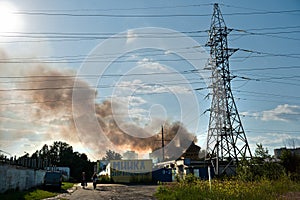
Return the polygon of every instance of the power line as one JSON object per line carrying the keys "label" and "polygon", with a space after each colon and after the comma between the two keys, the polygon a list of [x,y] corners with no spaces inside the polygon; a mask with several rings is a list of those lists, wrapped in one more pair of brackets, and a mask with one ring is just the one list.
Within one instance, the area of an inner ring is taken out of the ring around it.
{"label": "power line", "polygon": [[[0,89],[0,92],[22,91],[30,91],[49,90],[69,90],[78,89],[87,90],[103,88],[116,88],[123,87],[127,88],[128,86],[129,85],[116,84],[114,85],[107,85],[87,86],[80,86],[82,87],[77,86],[55,87],[50,87],[32,88],[18,88],[4,89]],[[206,82],[202,81],[195,81],[193,82],[181,82],[169,83],[164,82],[146,83],[130,84],[130,86],[140,86],[138,87],[147,86],[152,86],[161,85],[165,86],[174,85],[174,86],[181,85],[201,84],[203,84]]]}
{"label": "power line", "polygon": [[[0,61],[0,63],[7,64],[22,64],[26,63],[28,64],[32,64],[36,63],[37,64],[42,63],[51,64],[68,63],[82,63],[83,61],[86,63],[135,63],[141,60],[88,60],[84,61],[82,58],[82,60],[68,61],[57,61],[53,60],[47,61],[48,60],[42,61],[4,61]],[[174,62],[183,61],[187,61],[186,59],[182,58],[177,58],[175,59],[164,59],[154,60],[157,62]],[[206,58],[198,58],[193,59],[189,59],[190,61],[195,60],[206,60]]]}
{"label": "power line", "polygon": [[[263,96],[267,97],[270,96],[274,97],[283,98],[281,97],[292,99],[300,99],[300,97],[299,96],[295,96],[285,95],[280,94],[256,92],[252,91],[238,90],[233,90],[233,92],[242,93],[247,93],[242,95],[247,96],[255,97],[253,96],[265,98]],[[60,90],[73,89],[78,89],[74,87],[53,87],[51,88],[26,88],[28,89],[20,88],[16,89],[0,90],[1,91],[27,91],[46,90],[55,90],[62,89]],[[56,102],[72,100],[70,99],[60,99],[56,100],[37,101],[31,102],[16,102],[4,103],[0,104],[1,105],[8,105],[33,104],[52,103],[58,101]],[[261,99],[237,98],[240,100],[260,101],[269,102],[283,103],[282,101],[268,100]],[[147,95],[158,94],[169,93],[167,92],[154,92],[146,91],[148,92],[141,93],[137,93],[138,97],[140,95]],[[113,86],[107,85],[102,85],[95,88],[99,88],[120,87],[126,87],[128,86],[117,85]],[[105,98],[112,97],[129,97],[133,95],[127,95],[125,96],[103,96],[92,98],[95,99]],[[81,87],[84,89],[89,90],[93,89],[92,85],[91,87]],[[191,83],[176,83],[176,84],[173,85],[187,84],[193,84]],[[82,98],[82,100],[87,100],[90,98]],[[135,84],[132,86],[139,86],[139,84]],[[209,87],[206,87],[202,89],[209,89]],[[198,87],[193,90],[198,91]],[[174,84],[163,84],[166,85],[172,85]],[[204,82],[200,82],[198,83],[202,83]]]}
{"label": "power line", "polygon": [[274,103],[278,103],[283,104],[287,102],[286,100],[284,101],[278,101],[271,99],[265,100],[267,99],[258,99],[244,98],[237,97],[238,100],[242,100],[248,102],[254,101],[261,102]]}
{"label": "power line", "polygon": [[[34,62],[49,61],[53,60],[56,61],[63,60],[61,61],[70,60],[85,60],[86,58],[93,59],[105,59],[103,60],[111,59],[115,59],[117,55],[118,56],[121,55],[119,58],[132,58],[132,54],[126,55],[122,55],[123,51],[118,53],[96,54],[91,55],[87,54],[75,55],[53,56],[28,57],[18,57],[4,58],[0,59],[3,62],[8,61],[6,62],[13,61],[11,60],[16,61],[21,60],[19,61],[31,60]],[[135,52],[134,55],[137,56],[141,57],[158,56],[162,56],[166,57],[168,54],[189,53],[204,53],[207,51],[198,49],[202,46],[193,46],[193,47],[171,48],[165,50],[157,49],[143,49],[142,52]],[[141,60],[135,60],[138,62],[144,62]],[[149,62],[153,62],[150,59]],[[167,54],[165,53],[168,52]],[[45,59],[50,59],[48,60]]]}
{"label": "power line", "polygon": [[300,26],[296,25],[298,26],[285,26],[269,27],[254,28],[246,29],[231,29],[233,30],[241,32],[248,31],[255,31],[264,30],[262,31],[269,30],[274,30],[279,29],[284,30],[289,29],[300,28]]}
{"label": "power line", "polygon": [[246,34],[242,35],[236,34],[231,34],[234,36],[246,36],[250,35],[263,36],[273,37],[277,38],[293,40],[300,40],[299,38],[290,37],[284,36],[277,36],[280,34],[288,34],[299,33],[300,31],[298,30],[288,31],[272,32],[252,32],[244,30],[238,29],[231,29],[238,32],[242,32]]}
{"label": "power line", "polygon": [[249,94],[251,95],[255,95],[260,97],[265,96],[269,96],[281,98],[289,98],[300,99],[300,96],[283,95],[281,94],[267,93],[250,91],[240,90],[233,90],[234,92],[243,93]]}
{"label": "power line", "polygon": [[[111,36],[116,35],[123,36],[127,37],[127,32],[126,32],[122,34],[119,32],[26,32],[22,31],[14,32],[9,31],[11,32],[2,32],[2,34],[14,34],[35,35],[59,35],[59,36],[63,35],[88,36],[93,35],[100,36],[98,35]],[[281,29],[279,30],[293,29],[300,28],[300,26],[278,26],[274,27],[268,27],[254,28],[244,29],[232,28],[228,27],[229,30],[231,30],[239,32],[258,31],[274,30]],[[169,35],[178,35],[178,33],[173,32],[175,33],[154,32],[143,32],[141,35]],[[196,33],[208,33],[209,30],[188,30],[186,31],[181,31],[179,32],[185,34]],[[282,32],[263,32],[261,33],[274,34],[282,34],[280,33]],[[290,31],[283,31],[282,33],[286,33],[290,33]]]}
{"label": "power line", "polygon": [[[38,40],[25,40],[5,41],[1,41],[0,43],[8,43],[31,42],[42,42],[47,41],[47,42],[51,41],[56,42],[77,42],[89,40],[97,40],[108,39],[108,38],[112,39],[127,38],[126,32],[123,36],[119,33],[99,32],[101,33],[89,32],[64,32],[66,33],[60,32],[2,32],[1,37],[15,38],[40,39]],[[286,29],[290,29],[299,28],[299,26],[282,26],[281,27],[277,27],[255,28],[243,30],[243,29],[228,28],[237,32],[230,35],[234,36],[238,36],[240,37],[252,35],[259,36],[263,36],[274,37],[284,39],[299,40],[298,38],[294,38],[285,36],[278,36],[281,34],[289,34],[298,33],[298,30],[291,31],[271,32],[250,32],[256,30],[267,30]],[[174,33],[172,37],[191,37],[195,38],[208,37],[205,35],[189,35],[191,34],[202,33],[206,33],[208,30],[192,30],[190,31],[182,31],[183,34],[189,34],[186,36],[179,36]],[[163,38],[164,33],[144,33],[137,36],[133,37],[154,38]],[[117,35],[118,33],[118,37],[111,37]],[[44,38],[46,40],[40,40]],[[170,36],[170,34],[167,35]]]}
{"label": "power line", "polygon": [[[18,37],[39,38],[89,38],[104,39],[112,37],[112,39],[127,38],[160,38],[171,37],[169,38],[175,37],[173,38],[182,37],[188,37],[184,35],[179,35],[179,33],[182,34],[208,33],[208,30],[192,30],[190,31],[184,31],[171,33],[157,32],[148,32],[139,33],[138,35],[130,36],[129,36],[127,32],[116,33],[108,32],[2,32],[1,35],[3,37]],[[191,37],[197,37],[197,35],[193,36]],[[11,34],[16,34],[14,35]]]}
{"label": "power line", "polygon": [[294,133],[299,133],[299,131],[284,130],[282,129],[256,129],[250,128],[252,129],[248,129],[249,131],[256,132],[264,133],[273,132],[279,132]]}
{"label": "power line", "polygon": [[300,53],[296,53],[284,54],[279,54],[266,52],[253,50],[245,49],[240,49],[240,48],[237,50],[242,51],[249,53],[254,53],[260,55],[270,56],[281,57],[297,58],[299,58],[300,58],[300,57],[299,57]]}
{"label": "power line", "polygon": [[[245,80],[257,81],[266,82],[278,84],[283,84],[296,86],[300,86],[300,83],[299,85],[297,80],[297,83],[286,82],[280,81],[273,81],[273,79],[278,80],[285,80],[288,78],[286,77],[270,77],[267,79],[261,78],[257,78],[241,76],[235,76]],[[289,76],[289,78],[299,78],[299,76],[297,75],[293,76]]]}
{"label": "power line", "polygon": [[[91,57],[87,60],[86,61],[84,55],[72,56],[48,57],[49,60],[42,60],[38,58],[33,57],[31,61],[30,59],[32,58],[18,58],[0,59],[0,63],[9,64],[15,64],[22,63],[20,64],[29,63],[82,63],[84,59],[86,63],[95,63],[99,62],[100,63],[104,62],[123,63],[133,63],[142,61],[138,59],[126,60],[115,60],[107,59],[110,57],[105,57],[106,55],[105,54],[100,56],[104,58],[105,59],[96,59],[99,57],[95,56]],[[298,53],[281,54],[275,53],[265,52],[253,50],[245,49],[239,49],[237,50],[242,51],[248,53],[252,53],[248,56],[237,56],[232,58],[233,61],[240,59],[246,59],[258,57],[281,57],[294,58],[298,59],[300,58],[300,54]],[[151,62],[167,62],[182,61],[186,61],[186,59],[182,58],[175,58],[173,59],[159,59],[149,61]],[[143,54],[138,56],[165,56],[167,55],[164,53],[158,53],[156,54]],[[188,59],[191,60],[206,60],[206,58],[195,58],[193,59]],[[129,55],[124,55],[126,56],[122,56],[122,58],[129,57],[131,56]],[[173,53],[180,53],[178,52],[170,52]],[[198,51],[199,53],[205,51]],[[196,47],[190,47],[191,49]],[[47,57],[40,57],[43,58],[47,58]],[[252,54],[257,54],[255,55],[250,55]],[[197,53],[195,52],[190,52],[193,53]],[[189,52],[184,51],[187,53]]]}
{"label": "power line", "polygon": [[[190,31],[181,31],[180,34],[187,34],[187,35],[180,35],[177,33],[169,33],[157,32],[141,33],[137,35],[131,36],[127,36],[127,32],[122,34],[120,33],[98,32],[2,32],[0,37],[17,37],[15,38],[21,37],[37,39],[47,38],[51,39],[55,38],[56,39],[62,39],[60,38],[67,39],[104,39],[111,38],[109,39],[132,38],[170,38],[193,37],[207,37],[207,35],[189,35],[188,34],[203,33],[207,33],[209,30],[192,30]],[[251,29],[247,30],[239,29],[229,28],[230,30],[238,32],[231,35],[235,36],[256,35],[268,35],[289,34],[296,33],[300,32],[299,30],[282,31],[270,32],[251,32],[251,30],[263,30],[261,29]],[[282,29],[288,29],[292,27],[288,26],[286,27],[279,27]],[[300,26],[293,26],[294,29],[295,27],[299,28]],[[279,29],[274,27],[273,29]]]}
{"label": "power line", "polygon": [[231,70],[232,72],[245,71],[257,71],[272,70],[281,70],[296,69],[300,69],[300,65],[292,65],[290,66],[286,66],[270,67],[255,68],[243,69],[235,69]]}
{"label": "power line", "polygon": [[[99,75],[91,74],[82,75],[78,75],[74,74],[75,75],[38,75],[16,76],[0,76],[0,79],[11,79],[7,81],[1,81],[0,83],[16,83],[37,82],[60,81],[67,80],[72,80],[76,78],[93,79],[100,78]],[[188,70],[179,71],[165,72],[159,72],[143,73],[121,74],[102,74],[100,79],[105,78],[114,77],[143,76],[155,76],[160,75],[193,74],[198,75],[197,72],[206,71],[205,69],[192,69]],[[277,69],[275,70],[294,69],[300,69],[300,66],[296,65],[294,66],[272,67],[268,67],[253,69],[254,68],[246,69],[240,69],[232,70],[233,72],[248,71],[255,71],[270,70]],[[238,75],[233,75],[244,80],[249,80],[262,81],[276,79],[282,79],[284,80],[288,78],[299,78],[300,76],[296,75],[281,77],[268,76],[267,78],[256,78]],[[11,80],[13,79],[36,79],[34,80],[27,80],[23,81]],[[251,75],[255,76],[257,75],[253,74]],[[37,80],[39,79],[44,79],[42,80]]]}
{"label": "power line", "polygon": [[[268,10],[262,9],[253,8],[245,7],[237,6],[233,5],[225,4],[220,4],[220,5],[231,8],[235,8],[249,10],[261,12],[273,12]],[[289,14],[288,12],[287,14]]]}
{"label": "power line", "polygon": [[144,7],[140,7],[122,8],[116,8],[98,9],[93,8],[91,9],[83,9],[85,8],[79,9],[63,9],[57,10],[59,9],[54,9],[40,10],[42,9],[36,10],[21,10],[21,12],[84,12],[93,12],[98,11],[96,12],[107,11],[119,11],[138,10],[153,10],[157,9],[161,10],[161,9],[180,8],[195,7],[206,6],[210,6],[214,4],[208,3],[202,3],[204,4],[199,4],[183,5],[165,6],[158,6]]}
{"label": "power line", "polygon": [[[17,11],[13,13],[16,14],[23,15],[44,16],[57,16],[78,17],[99,17],[120,18],[158,18],[179,17],[208,17],[212,15],[210,14],[159,14],[81,14],[67,13],[59,12],[61,13],[47,12],[31,12]],[[296,13],[300,12],[300,10],[299,9],[295,9],[293,10],[289,10],[269,11],[264,11],[246,12],[226,13],[223,14],[223,16],[241,16],[246,15],[244,16],[251,15],[258,15],[275,14],[292,13]]]}

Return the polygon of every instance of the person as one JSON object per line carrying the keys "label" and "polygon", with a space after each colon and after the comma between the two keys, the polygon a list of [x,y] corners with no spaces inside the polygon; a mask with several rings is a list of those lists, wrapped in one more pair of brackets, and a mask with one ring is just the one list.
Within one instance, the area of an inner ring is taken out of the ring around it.
{"label": "person", "polygon": [[85,172],[82,172],[82,180],[81,185],[84,190],[85,188],[86,185],[87,187],[87,180],[86,182]]}
{"label": "person", "polygon": [[95,172],[92,177],[93,185],[94,191],[96,188],[98,178],[96,172]]}

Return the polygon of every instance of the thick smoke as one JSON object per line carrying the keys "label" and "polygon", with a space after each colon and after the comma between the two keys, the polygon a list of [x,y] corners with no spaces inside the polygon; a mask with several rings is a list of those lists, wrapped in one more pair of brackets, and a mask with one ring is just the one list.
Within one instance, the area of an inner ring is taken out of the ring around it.
{"label": "thick smoke", "polygon": [[[56,68],[52,68],[44,64],[19,64],[14,67],[13,71],[9,65],[1,63],[0,68],[1,74],[8,76],[19,77],[8,79],[12,82],[10,87],[11,91],[0,91],[1,100],[11,103],[20,102],[13,106],[2,106],[1,110],[5,112],[16,112],[15,116],[22,116],[22,120],[26,123],[32,124],[32,131],[39,132],[43,132],[41,140],[64,140],[72,144],[80,141],[85,148],[95,151],[99,157],[107,150],[113,147],[118,148],[112,150],[134,150],[140,152],[154,151],[161,149],[161,131],[151,135],[143,128],[130,123],[125,124],[126,130],[130,130],[144,137],[134,137],[126,133],[119,127],[114,118],[112,110],[112,101],[117,101],[117,99],[106,100],[101,103],[95,103],[94,100],[96,93],[84,80],[78,81],[75,89],[81,91],[80,99],[76,99],[75,103],[72,101],[75,78],[75,72],[68,70],[63,70]],[[166,157],[170,157],[176,151],[183,151],[183,147],[187,147],[194,140],[194,136],[185,129],[181,123],[177,122],[173,123],[167,122],[164,125],[164,133],[166,149]],[[1,59],[7,59],[8,57],[4,52],[0,52]],[[0,120],[1,130],[4,127],[6,122]],[[78,127],[74,121],[80,121],[82,126]],[[12,99],[4,99],[4,96],[10,96]],[[7,85],[2,85],[0,89],[7,88]]]}

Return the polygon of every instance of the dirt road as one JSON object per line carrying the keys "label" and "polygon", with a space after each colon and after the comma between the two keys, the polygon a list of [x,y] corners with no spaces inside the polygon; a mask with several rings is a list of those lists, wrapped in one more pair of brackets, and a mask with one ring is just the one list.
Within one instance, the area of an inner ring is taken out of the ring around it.
{"label": "dirt road", "polygon": [[157,199],[153,196],[156,191],[158,186],[154,185],[134,185],[112,184],[98,184],[96,189],[94,190],[92,187],[92,183],[89,183],[87,188],[83,189],[80,185],[76,186],[77,189],[71,193],[62,195],[51,199],[60,199],[79,200],[77,199],[86,200],[100,199],[103,200],[122,200],[126,199],[135,200],[153,200]]}

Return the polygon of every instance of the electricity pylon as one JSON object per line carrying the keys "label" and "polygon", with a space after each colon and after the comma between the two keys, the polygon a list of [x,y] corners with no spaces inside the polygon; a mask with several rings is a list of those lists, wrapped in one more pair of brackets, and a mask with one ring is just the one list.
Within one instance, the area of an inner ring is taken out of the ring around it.
{"label": "electricity pylon", "polygon": [[209,40],[207,44],[210,48],[210,63],[212,74],[212,99],[210,111],[209,127],[208,132],[206,152],[206,160],[209,160],[213,166],[216,175],[227,174],[234,174],[236,165],[240,159],[250,157],[252,156],[236,105],[234,99],[231,88],[231,80],[234,78],[230,75],[229,66],[229,57],[238,49],[229,49],[227,43],[227,36],[230,31],[226,26],[222,15],[219,8],[218,4],[214,4],[214,8],[209,35]]}

